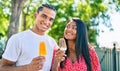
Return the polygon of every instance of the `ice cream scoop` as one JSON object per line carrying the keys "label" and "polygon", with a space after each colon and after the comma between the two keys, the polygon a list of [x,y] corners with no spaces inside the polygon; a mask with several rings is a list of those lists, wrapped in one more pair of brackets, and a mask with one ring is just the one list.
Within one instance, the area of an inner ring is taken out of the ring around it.
{"label": "ice cream scoop", "polygon": [[60,38],[59,40],[59,44],[60,50],[64,51],[64,53],[67,49],[67,46],[64,38]]}
{"label": "ice cream scoop", "polygon": [[46,44],[44,41],[41,41],[39,44],[39,55],[42,56],[46,56],[47,55]]}

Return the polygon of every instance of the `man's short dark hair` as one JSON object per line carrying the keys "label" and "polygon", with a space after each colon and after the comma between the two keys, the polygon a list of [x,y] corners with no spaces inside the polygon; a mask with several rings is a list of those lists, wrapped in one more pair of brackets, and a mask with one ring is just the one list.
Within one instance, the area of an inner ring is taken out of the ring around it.
{"label": "man's short dark hair", "polygon": [[50,9],[56,12],[55,7],[54,9],[53,5],[47,4],[43,4],[37,9],[37,13],[39,13],[39,11],[43,11],[41,10],[45,7]]}

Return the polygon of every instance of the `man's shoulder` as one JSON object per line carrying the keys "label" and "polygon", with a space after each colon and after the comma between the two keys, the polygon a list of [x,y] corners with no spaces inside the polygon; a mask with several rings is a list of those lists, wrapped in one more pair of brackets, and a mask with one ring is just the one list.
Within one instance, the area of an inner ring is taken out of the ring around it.
{"label": "man's shoulder", "polygon": [[46,35],[46,37],[47,39],[54,40],[54,38],[48,35]]}
{"label": "man's shoulder", "polygon": [[20,32],[12,35],[11,38],[19,38],[23,37],[30,32],[28,31],[30,30],[26,30],[21,32]]}
{"label": "man's shoulder", "polygon": [[22,35],[30,33],[30,30],[25,30],[23,31],[16,34],[17,35]]}
{"label": "man's shoulder", "polygon": [[47,42],[48,41],[52,43],[56,43],[55,39],[52,37],[48,35],[46,35]]}

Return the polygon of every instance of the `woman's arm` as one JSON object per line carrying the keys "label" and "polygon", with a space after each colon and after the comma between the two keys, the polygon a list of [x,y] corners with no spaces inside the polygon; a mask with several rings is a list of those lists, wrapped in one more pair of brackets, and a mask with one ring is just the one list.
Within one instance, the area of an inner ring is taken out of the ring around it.
{"label": "woman's arm", "polygon": [[64,51],[59,50],[55,52],[54,55],[53,59],[52,66],[51,70],[54,71],[60,71],[58,70],[60,66],[60,62],[65,60],[65,56],[66,56],[64,53]]}

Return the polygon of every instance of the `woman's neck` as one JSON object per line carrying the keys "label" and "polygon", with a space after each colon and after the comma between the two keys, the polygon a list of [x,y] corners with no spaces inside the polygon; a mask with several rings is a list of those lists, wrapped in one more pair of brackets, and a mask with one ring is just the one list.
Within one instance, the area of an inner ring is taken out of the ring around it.
{"label": "woman's neck", "polygon": [[67,42],[69,50],[70,49],[72,49],[70,48],[75,49],[75,41],[68,40]]}
{"label": "woman's neck", "polygon": [[68,56],[72,63],[74,63],[77,59],[76,53],[72,53],[70,52]]}
{"label": "woman's neck", "polygon": [[75,45],[75,41],[68,41],[68,56],[73,63],[77,58],[76,55]]}

